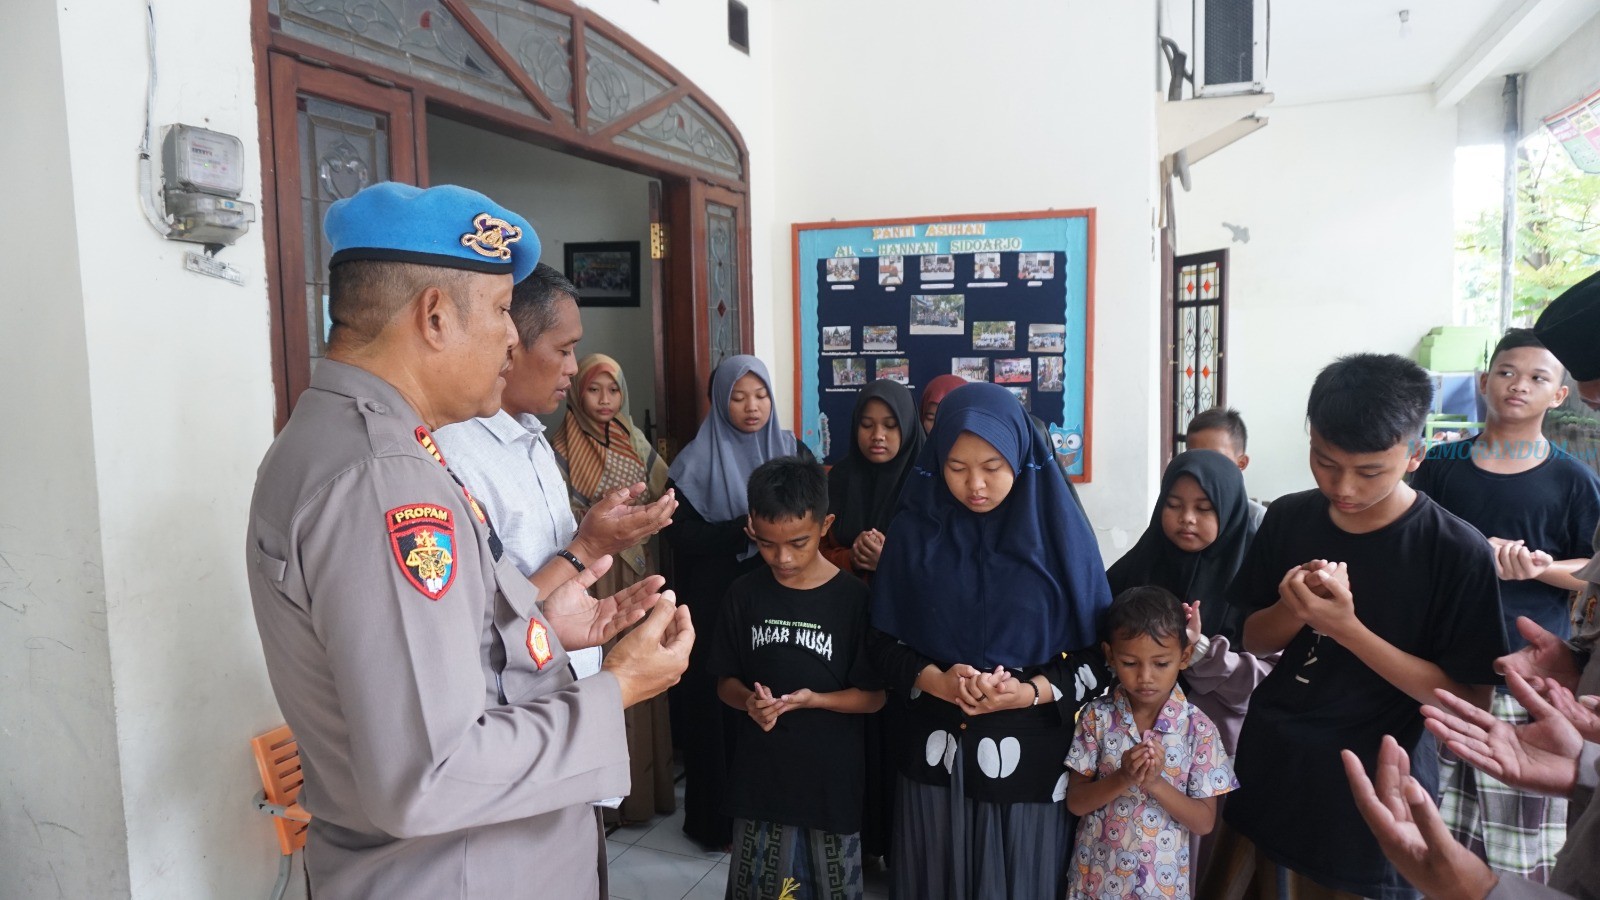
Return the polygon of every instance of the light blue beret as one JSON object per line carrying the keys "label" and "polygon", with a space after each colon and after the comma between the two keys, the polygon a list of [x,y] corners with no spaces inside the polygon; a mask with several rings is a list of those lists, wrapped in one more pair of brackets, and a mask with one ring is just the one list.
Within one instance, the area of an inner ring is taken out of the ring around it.
{"label": "light blue beret", "polygon": [[357,260],[404,262],[512,276],[518,283],[535,268],[541,252],[540,240],[525,218],[478,192],[455,185],[441,185],[425,189],[396,182],[380,182],[332,205],[324,218],[324,232],[332,247],[330,266]]}

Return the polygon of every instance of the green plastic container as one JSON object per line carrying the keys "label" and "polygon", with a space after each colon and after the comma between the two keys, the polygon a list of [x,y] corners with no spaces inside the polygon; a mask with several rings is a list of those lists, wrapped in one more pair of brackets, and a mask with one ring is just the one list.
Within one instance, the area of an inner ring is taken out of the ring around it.
{"label": "green plastic container", "polygon": [[1469,372],[1479,370],[1486,365],[1488,355],[1500,336],[1497,329],[1480,326],[1438,326],[1423,337],[1419,345],[1417,362],[1428,370],[1436,372]]}

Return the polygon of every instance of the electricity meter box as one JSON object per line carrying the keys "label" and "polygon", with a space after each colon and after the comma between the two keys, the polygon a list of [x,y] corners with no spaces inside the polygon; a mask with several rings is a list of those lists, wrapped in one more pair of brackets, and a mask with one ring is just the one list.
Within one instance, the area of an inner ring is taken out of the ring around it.
{"label": "electricity meter box", "polygon": [[167,129],[163,143],[164,200],[174,239],[213,245],[228,245],[244,234],[255,219],[255,205],[237,199],[243,188],[243,145],[237,137],[197,127],[178,124]]}

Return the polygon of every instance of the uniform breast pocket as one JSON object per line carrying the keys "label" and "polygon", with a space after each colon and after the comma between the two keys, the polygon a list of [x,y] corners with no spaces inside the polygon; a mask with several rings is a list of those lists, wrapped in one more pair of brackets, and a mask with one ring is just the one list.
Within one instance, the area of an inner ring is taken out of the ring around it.
{"label": "uniform breast pocket", "polygon": [[500,693],[504,702],[514,703],[557,690],[572,680],[567,665],[567,656],[537,608],[536,591],[507,557],[494,566],[496,588],[494,627],[501,646],[496,662]]}
{"label": "uniform breast pocket", "polygon": [[259,527],[251,536],[249,546],[249,561],[254,571],[253,577],[260,577],[274,590],[302,609],[307,607],[303,578],[297,566],[292,566],[286,561],[287,555],[283,548],[286,542],[274,531]]}
{"label": "uniform breast pocket", "polygon": [[287,568],[286,561],[278,558],[264,549],[258,544],[253,548],[252,557],[258,571],[270,581],[277,583],[283,581]]}

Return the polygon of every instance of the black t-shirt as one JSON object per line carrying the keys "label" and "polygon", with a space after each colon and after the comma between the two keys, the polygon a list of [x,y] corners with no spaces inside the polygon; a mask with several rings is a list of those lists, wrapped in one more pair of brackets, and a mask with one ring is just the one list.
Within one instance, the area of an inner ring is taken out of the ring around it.
{"label": "black t-shirt", "polygon": [[[1480,437],[1434,446],[1414,476],[1411,484],[1486,536],[1525,541],[1528,549],[1545,551],[1556,559],[1588,558],[1592,552],[1591,540],[1600,517],[1600,476],[1559,448],[1551,447],[1552,455],[1533,469],[1517,474],[1497,474],[1480,469],[1473,461],[1474,454],[1486,451]],[[1526,645],[1514,625],[1516,617],[1525,615],[1564,639],[1570,636],[1571,624],[1568,590],[1533,579],[1500,581],[1500,594],[1508,640],[1513,651]]]}
{"label": "black t-shirt", "polygon": [[[882,688],[868,661],[865,649],[870,592],[861,580],[843,571],[817,589],[797,590],[782,586],[766,567],[737,579],[728,590],[718,633],[709,649],[707,668],[713,677],[736,677],[748,687],[758,682],[777,696],[803,688],[819,693],[853,688],[874,690]],[[864,786],[864,716],[805,708],[780,715],[771,732],[763,732],[748,715],[740,716],[729,780],[728,813],[736,817],[848,834],[859,832]]]}
{"label": "black t-shirt", "polygon": [[[1370,669],[1351,652],[1306,627],[1291,640],[1273,672],[1254,691],[1239,740],[1235,769],[1242,788],[1229,796],[1224,818],[1271,858],[1329,887],[1376,897],[1390,867],[1354,805],[1338,751],[1354,750],[1371,772],[1383,734],[1393,735],[1403,747],[1414,747],[1423,727],[1418,703]],[[1403,651],[1438,665],[1448,676],[1465,685],[1497,683],[1492,661],[1506,651],[1492,556],[1485,540],[1471,527],[1422,494],[1398,520],[1370,534],[1350,534],[1333,525],[1325,496],[1315,490],[1282,497],[1271,505],[1228,595],[1245,615],[1278,602],[1278,585],[1289,568],[1317,558],[1347,563],[1356,614],[1368,629]]]}

